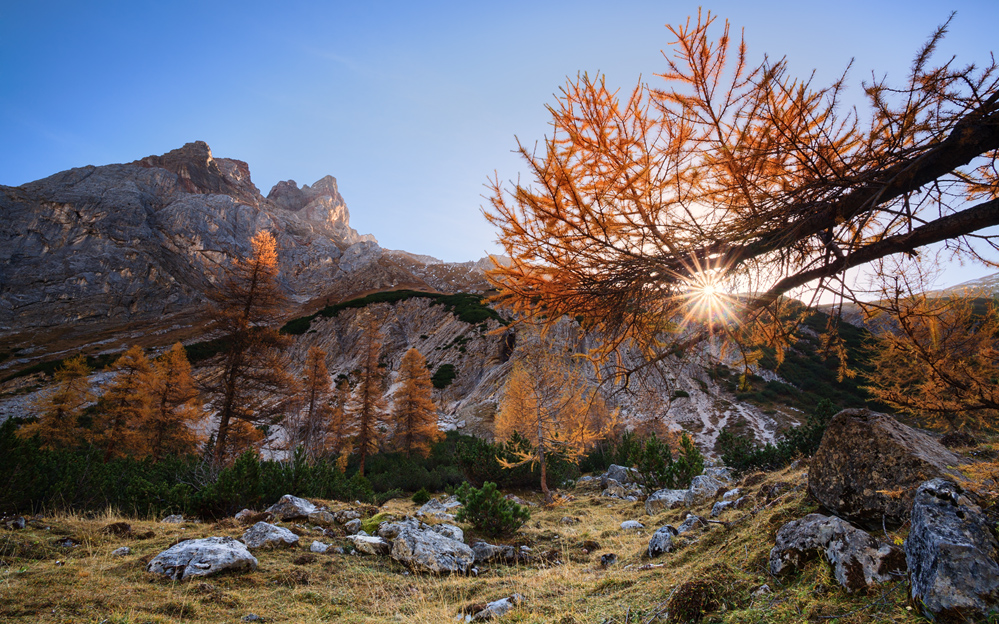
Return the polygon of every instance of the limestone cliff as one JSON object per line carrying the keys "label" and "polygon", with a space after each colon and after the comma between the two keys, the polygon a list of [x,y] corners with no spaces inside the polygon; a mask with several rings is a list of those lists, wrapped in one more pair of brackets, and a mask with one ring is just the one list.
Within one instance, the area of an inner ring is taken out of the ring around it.
{"label": "limestone cliff", "polygon": [[[233,258],[248,254],[250,237],[262,229],[273,231],[278,243],[282,281],[296,304],[336,301],[366,292],[399,287],[453,291],[485,288],[481,267],[446,264],[428,257],[383,250],[372,235],[360,235],[350,227],[348,208],[331,175],[301,187],[291,180],[277,183],[265,198],[252,182],[246,162],[214,157],[205,142],[194,142],[160,156],[150,156],[128,164],[80,167],[17,187],[0,187],[0,347],[43,350],[58,340],[75,348],[125,327],[155,331],[177,324],[196,324],[197,313],[220,274]],[[440,273],[459,273],[464,279],[435,279]]]}

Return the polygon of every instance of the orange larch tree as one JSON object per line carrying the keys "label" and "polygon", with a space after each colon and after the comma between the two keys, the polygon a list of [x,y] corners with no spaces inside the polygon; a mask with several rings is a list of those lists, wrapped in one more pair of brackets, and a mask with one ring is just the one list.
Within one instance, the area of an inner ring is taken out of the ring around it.
{"label": "orange larch tree", "polygon": [[333,423],[332,385],[326,364],[327,353],[317,347],[310,347],[306,357],[301,400],[302,406],[295,418],[288,424],[289,448],[303,447],[306,457],[313,461],[324,455],[328,449],[330,428]]}
{"label": "orange larch tree", "polygon": [[116,376],[101,395],[88,437],[94,446],[104,451],[104,462],[108,461],[114,457],[129,456],[143,457],[149,453],[149,437],[143,426],[151,419],[153,399],[153,367],[141,348],[136,345],[130,348],[113,363],[109,369]]}
{"label": "orange larch tree", "polygon": [[281,352],[288,341],[272,326],[281,318],[287,299],[277,280],[278,272],[276,241],[268,231],[261,231],[251,240],[252,252],[249,258],[236,259],[215,295],[212,310],[214,327],[222,332],[225,346],[218,363],[203,382],[212,394],[211,404],[220,420],[214,442],[215,461],[238,455],[242,448],[230,448],[229,429],[233,420],[242,420],[251,425],[270,425],[280,421],[288,410],[296,388]]}
{"label": "orange larch tree", "polygon": [[384,395],[384,375],[380,366],[381,344],[381,334],[378,321],[374,314],[367,313],[361,340],[362,353],[358,380],[345,407],[346,429],[350,437],[352,449],[359,457],[359,473],[363,476],[366,457],[379,449],[380,430],[387,404]]}
{"label": "orange larch tree", "polygon": [[150,413],[142,428],[148,440],[149,452],[155,462],[168,456],[188,455],[196,452],[204,438],[198,431],[206,416],[203,409],[184,347],[179,341],[154,361],[151,388],[152,403]]}
{"label": "orange larch tree", "polygon": [[506,468],[527,463],[537,463],[540,471],[540,484],[548,504],[554,500],[547,482],[547,461],[549,455],[556,454],[569,461],[576,462],[588,448],[604,436],[612,425],[615,418],[606,416],[604,403],[582,373],[578,364],[567,360],[562,351],[539,336],[535,335],[520,339],[513,367],[506,384],[494,425],[494,436],[500,440],[509,439],[515,431],[527,438],[534,447],[533,452],[522,456],[516,463],[503,462]]}
{"label": "orange larch tree", "polygon": [[393,397],[391,419],[394,430],[394,438],[395,446],[410,458],[415,453],[425,457],[429,452],[431,444],[443,438],[443,433],[438,429],[437,408],[432,396],[433,386],[424,356],[415,347],[409,349],[402,359],[397,382],[399,386]]}
{"label": "orange larch tree", "polygon": [[81,439],[81,430],[78,424],[78,419],[86,405],[93,402],[95,398],[91,391],[88,376],[91,371],[83,355],[78,355],[63,362],[53,375],[57,386],[51,393],[43,395],[32,407],[39,415],[38,422],[26,424],[18,429],[18,436],[28,439],[38,434],[43,449],[53,449],[70,448],[79,444]]}
{"label": "orange larch tree", "polygon": [[567,83],[551,110],[553,131],[540,147],[518,146],[530,176],[508,186],[494,179],[486,218],[496,226],[510,264],[496,267],[489,276],[500,289],[499,303],[551,325],[565,315],[581,318],[585,328],[604,338],[604,347],[592,354],[602,358],[630,340],[644,348],[651,363],[678,352],[711,333],[726,335],[748,344],[790,345],[784,295],[806,289],[848,299],[860,298],[845,271],[944,241],[959,257],[995,265],[989,256],[998,245],[999,203],[999,71],[993,59],[982,65],[933,64],[933,53],[947,28],[942,26],[916,56],[905,84],[895,87],[880,79],[863,85],[868,105],[851,109],[842,104],[846,75],[824,89],[789,76],[786,59],[751,62],[745,44],[730,37],[728,23],[716,36],[713,16],[668,28],[675,38],[658,86],[640,84],[622,97],[606,88],[603,78],[583,75]]}

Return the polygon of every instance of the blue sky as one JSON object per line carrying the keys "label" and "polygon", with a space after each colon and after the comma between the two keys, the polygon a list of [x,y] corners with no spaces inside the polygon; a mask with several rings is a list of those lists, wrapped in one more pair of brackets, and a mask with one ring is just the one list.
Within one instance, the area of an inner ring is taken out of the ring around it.
{"label": "blue sky", "polygon": [[[517,137],[528,144],[541,139],[548,128],[545,108],[566,78],[582,71],[606,73],[610,84],[627,88],[663,69],[661,52],[671,40],[664,24],[681,22],[698,11],[696,2],[326,2],[61,2],[0,0],[0,184],[17,185],[75,166],[126,162],[204,139],[217,155],[248,161],[254,181],[264,194],[280,179],[310,184],[328,173],[337,178],[358,231],[374,234],[382,245],[460,262],[497,251],[494,233],[481,216],[483,185],[496,170],[502,179],[514,179],[523,168],[511,153]],[[999,3],[993,0],[946,2],[719,2],[705,6],[745,31],[751,57],[788,55],[793,71],[801,76],[816,68],[819,83],[829,82],[854,57],[853,94],[872,72],[902,78],[916,50],[953,9],[958,12],[941,52],[964,62],[987,61],[999,19]],[[993,271],[967,268],[947,276],[952,284]]]}

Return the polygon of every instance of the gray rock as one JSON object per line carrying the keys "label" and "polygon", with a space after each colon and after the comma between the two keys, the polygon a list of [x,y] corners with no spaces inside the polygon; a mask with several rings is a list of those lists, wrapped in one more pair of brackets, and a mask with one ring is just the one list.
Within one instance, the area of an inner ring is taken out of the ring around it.
{"label": "gray rock", "polygon": [[740,488],[734,488],[727,491],[722,497],[722,501],[734,501],[742,496],[741,492],[742,492]]}
{"label": "gray rock", "polygon": [[576,517],[564,516],[559,520],[559,524],[566,526],[570,526],[582,523],[580,519]]}
{"label": "gray rock", "polygon": [[111,555],[115,557],[121,557],[126,556],[132,553],[131,547],[123,546],[118,548],[111,552]]}
{"label": "gray rock", "polygon": [[944,447],[934,438],[900,423],[891,416],[862,409],[843,410],[833,417],[810,464],[808,475],[808,489],[820,504],[841,517],[880,528],[884,520],[895,525],[908,519],[915,491],[924,481],[937,477],[950,478],[961,477],[953,467],[964,463],[963,459]]}
{"label": "gray rock", "polygon": [[264,522],[258,522],[244,532],[240,540],[250,549],[268,549],[293,547],[298,544],[300,538],[288,529]]}
{"label": "gray rock", "polygon": [[147,572],[161,574],[177,580],[200,576],[208,576],[230,570],[255,570],[259,562],[247,549],[245,545],[229,537],[210,537],[203,539],[188,540],[175,545],[153,558],[146,566]]}
{"label": "gray rock", "polygon": [[184,523],[185,521],[183,516],[179,514],[173,514],[175,515],[170,515],[164,518],[159,522],[164,523],[168,523],[175,524]]}
{"label": "gray rock", "polygon": [[290,495],[283,495],[279,501],[265,510],[281,520],[286,521],[308,517],[319,510],[314,504],[304,499]]}
{"label": "gray rock", "polygon": [[536,507],[536,504],[525,500],[513,494],[506,494],[504,498],[524,507]]}
{"label": "gray rock", "polygon": [[686,506],[690,506],[690,492],[687,490],[676,490],[664,489],[656,492],[650,495],[645,504],[646,512],[649,515],[655,515],[669,509],[674,509]]}
{"label": "gray rock", "polygon": [[247,622],[264,622],[264,619],[258,615],[251,613],[242,617],[240,621]]}
{"label": "gray rock", "polygon": [[710,526],[703,518],[695,514],[689,513],[687,516],[677,529],[677,533],[680,534],[693,530],[696,528],[706,528]]}
{"label": "gray rock", "polygon": [[336,519],[333,514],[326,510],[318,510],[308,515],[308,519],[310,523],[323,527],[328,527],[332,526],[336,523]]}
{"label": "gray rock", "polygon": [[5,526],[9,529],[14,530],[23,530],[26,526],[26,522],[24,517],[18,516],[5,522]]}
{"label": "gray rock", "polygon": [[600,563],[601,567],[605,569],[615,564],[618,560],[618,556],[614,553],[608,553],[601,556]]}
{"label": "gray rock", "polygon": [[333,513],[334,518],[337,523],[343,525],[352,520],[360,519],[361,515],[357,510],[341,510]]}
{"label": "gray rock", "polygon": [[360,519],[353,519],[344,524],[344,528],[348,535],[358,534],[361,530],[362,523]]}
{"label": "gray rock", "polygon": [[474,564],[501,562],[500,563],[514,564],[520,562],[528,561],[530,556],[528,551],[521,551],[512,546],[506,545],[493,545],[481,540],[476,540],[470,545],[474,555]]}
{"label": "gray rock", "polygon": [[769,570],[775,576],[803,567],[805,563],[822,555],[832,565],[834,577],[848,591],[866,590],[875,584],[890,580],[893,576],[903,574],[906,569],[904,556],[900,548],[878,541],[866,532],[851,525],[842,519],[818,514],[810,514],[801,519],[789,522],[780,528],[777,534],[776,543],[770,554]]}
{"label": "gray rock", "polygon": [[729,508],[734,507],[734,501],[719,501],[714,504],[709,515],[709,516],[713,518],[717,517],[724,511]]}
{"label": "gray rock", "polygon": [[317,553],[321,554],[326,553],[330,550],[330,545],[314,540],[310,546],[310,552]]}
{"label": "gray rock", "polygon": [[673,547],[673,537],[678,534],[677,530],[673,527],[669,525],[665,525],[657,530],[650,539],[648,546],[648,553],[649,557],[655,557],[671,551]]}
{"label": "gray rock", "polygon": [[723,466],[717,466],[715,467],[708,467],[704,469],[703,474],[704,475],[712,477],[717,480],[727,483],[731,483],[733,481],[734,477],[730,468]]}
{"label": "gray rock", "polygon": [[347,538],[353,545],[356,552],[371,555],[386,555],[390,553],[392,549],[392,545],[382,537],[362,535],[350,535]]}
{"label": "gray rock", "polygon": [[620,525],[620,530],[637,530],[645,528],[644,524],[637,521],[632,520],[623,521]]}
{"label": "gray rock", "polygon": [[488,603],[485,608],[474,615],[471,621],[483,621],[498,618],[503,616],[524,602],[524,598],[519,594],[514,594],[508,597]]}
{"label": "gray rock", "polygon": [[250,518],[256,515],[256,512],[245,508],[235,514],[234,519],[239,523],[244,523]]}
{"label": "gray rock", "polygon": [[393,540],[391,554],[393,558],[408,565],[416,570],[434,573],[467,573],[475,559],[474,553],[469,546],[433,531],[418,531],[406,528]]}
{"label": "gray rock", "polygon": [[[632,469],[620,465],[612,464],[603,475],[602,480],[606,479],[608,481],[612,480],[621,485],[626,485],[635,482],[635,473]],[[606,483],[603,483],[604,487],[608,487]]]}
{"label": "gray rock", "polygon": [[627,490],[622,485],[611,479],[607,479],[608,485],[602,491],[600,496],[604,497],[623,499],[627,497]]}
{"label": "gray rock", "polygon": [[708,475],[700,475],[693,478],[689,489],[690,493],[690,506],[697,505],[711,500],[715,498],[720,490],[725,487],[724,483],[712,476]]}
{"label": "gray rock", "polygon": [[455,517],[448,512],[455,507],[461,505],[447,505],[436,499],[432,499],[418,509],[415,516],[420,517],[428,517],[442,520],[453,521]]}
{"label": "gray rock", "polygon": [[972,617],[984,619],[991,610],[999,609],[999,544],[992,532],[989,520],[985,517],[974,496],[948,480],[937,478],[924,483],[917,489],[911,514],[911,526],[905,546],[913,602],[921,606],[930,619],[964,621]]}
{"label": "gray rock", "polygon": [[459,542],[464,542],[464,537],[463,531],[460,527],[450,524],[443,523],[443,524],[430,525],[430,529],[444,536]]}

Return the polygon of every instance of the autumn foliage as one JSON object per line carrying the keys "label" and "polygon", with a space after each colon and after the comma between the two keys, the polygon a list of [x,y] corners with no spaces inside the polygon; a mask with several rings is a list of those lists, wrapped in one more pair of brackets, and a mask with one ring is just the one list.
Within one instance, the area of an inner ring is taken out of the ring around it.
{"label": "autumn foliage", "polygon": [[82,432],[78,425],[78,419],[86,405],[95,400],[88,378],[90,371],[83,354],[66,360],[55,372],[54,377],[56,387],[54,391],[41,397],[33,407],[39,417],[37,422],[24,425],[18,431],[18,435],[23,438],[40,437],[41,448],[50,450],[75,446],[79,441]]}
{"label": "autumn foliage", "polygon": [[[993,61],[981,66],[933,63],[933,52],[946,30],[942,26],[915,57],[910,74],[899,87],[880,79],[863,84],[867,106],[853,109],[843,104],[846,75],[825,88],[790,76],[785,59],[751,62],[748,50],[709,14],[668,29],[674,38],[658,85],[640,84],[622,96],[608,88],[602,76],[582,75],[567,83],[550,109],[554,131],[538,146],[518,145],[529,172],[528,180],[507,185],[493,179],[486,217],[498,228],[509,266],[497,266],[489,275],[500,289],[499,303],[551,325],[567,314],[606,338],[600,357],[630,340],[657,358],[684,348],[711,332],[726,334],[744,344],[791,345],[781,298],[804,287],[853,299],[853,283],[843,277],[846,270],[944,241],[963,259],[982,260],[998,240],[989,227],[999,224],[996,157],[999,153],[999,74]],[[704,314],[705,303],[717,304],[723,314]]]}
{"label": "autumn foliage", "polygon": [[535,335],[524,339],[504,389],[494,427],[497,440],[509,440],[515,432],[526,438],[534,448],[530,453],[523,453],[517,462],[502,462],[507,468],[529,462],[538,464],[540,471],[540,484],[548,503],[553,500],[547,480],[547,456],[556,454],[573,463],[596,441],[606,434],[610,425],[603,402],[582,373],[579,365],[567,360],[557,347],[544,341],[541,336]]}
{"label": "autumn foliage", "polygon": [[394,429],[395,446],[409,457],[418,454],[425,457],[429,452],[431,445],[443,438],[443,433],[439,430],[437,422],[437,407],[432,397],[433,387],[430,374],[425,359],[416,348],[410,348],[403,356],[397,381],[399,387],[393,397],[391,419]]}
{"label": "autumn foliage", "polygon": [[366,457],[378,451],[387,403],[384,396],[384,375],[379,363],[381,352],[381,334],[378,321],[374,314],[368,313],[361,341],[361,358],[358,381],[347,402],[345,409],[344,437],[350,440],[351,450],[359,456],[359,473],[363,476]]}
{"label": "autumn foliage", "polygon": [[[222,332],[226,346],[218,365],[203,381],[211,392],[212,406],[220,420],[214,442],[214,453],[216,461],[234,458],[246,448],[247,439],[260,437],[251,434],[249,428],[277,423],[287,414],[296,388],[295,381],[289,374],[281,351],[288,341],[273,326],[281,317],[287,299],[278,282],[277,247],[273,235],[262,230],[251,240],[252,254],[247,258],[237,258],[217,291],[212,309],[214,327]],[[244,423],[240,428],[240,441],[230,437],[230,427],[237,421]]]}

